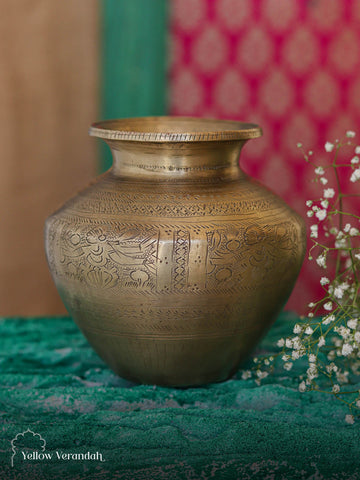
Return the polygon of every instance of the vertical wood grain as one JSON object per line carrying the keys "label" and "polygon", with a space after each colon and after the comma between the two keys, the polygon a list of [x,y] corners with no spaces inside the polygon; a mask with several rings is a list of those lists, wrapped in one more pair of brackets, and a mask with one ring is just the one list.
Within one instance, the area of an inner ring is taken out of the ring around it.
{"label": "vertical wood grain", "polygon": [[64,308],[53,285],[46,263],[43,245],[43,226],[45,218],[82,187],[96,174],[96,143],[87,136],[88,125],[97,118],[98,78],[98,4],[97,0],[50,2],[46,0],[18,0],[5,3],[0,19],[0,154],[1,164],[0,187],[0,315],[31,315],[54,314],[64,312]]}

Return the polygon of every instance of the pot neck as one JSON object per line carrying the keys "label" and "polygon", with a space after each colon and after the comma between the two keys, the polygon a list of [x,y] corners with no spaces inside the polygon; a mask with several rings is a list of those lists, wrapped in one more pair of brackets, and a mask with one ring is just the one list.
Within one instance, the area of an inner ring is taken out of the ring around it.
{"label": "pot neck", "polygon": [[140,181],[174,181],[178,180],[185,181],[202,181],[206,182],[211,179],[234,180],[245,175],[239,167],[239,155],[246,140],[237,140],[214,142],[169,142],[165,143],[115,140],[106,140],[111,149],[113,157],[113,163],[112,172],[116,177],[127,178]]}

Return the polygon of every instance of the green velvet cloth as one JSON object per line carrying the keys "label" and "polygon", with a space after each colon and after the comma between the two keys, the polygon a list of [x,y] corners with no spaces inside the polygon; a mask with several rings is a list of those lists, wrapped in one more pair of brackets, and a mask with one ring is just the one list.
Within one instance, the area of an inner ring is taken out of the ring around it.
{"label": "green velvet cloth", "polygon": [[[177,389],[133,384],[114,375],[96,355],[70,318],[57,318],[5,319],[0,321],[1,343],[1,384],[0,405],[1,425],[0,448],[0,476],[1,480],[58,479],[127,479],[192,479],[360,479],[360,437],[359,420],[353,426],[345,423],[346,407],[329,395],[318,393],[300,393],[294,372],[281,370],[268,377],[260,387],[252,380],[241,380],[240,372],[228,381],[199,388]],[[275,339],[290,333],[297,316],[284,312],[258,348],[263,351],[269,350]],[[53,459],[24,460],[22,451],[52,453]],[[57,458],[56,453],[67,455],[93,453],[93,459]],[[32,430],[15,441],[15,454],[11,445],[12,439],[28,429]],[[41,451],[40,437],[30,432],[39,434],[46,442],[46,448]]]}

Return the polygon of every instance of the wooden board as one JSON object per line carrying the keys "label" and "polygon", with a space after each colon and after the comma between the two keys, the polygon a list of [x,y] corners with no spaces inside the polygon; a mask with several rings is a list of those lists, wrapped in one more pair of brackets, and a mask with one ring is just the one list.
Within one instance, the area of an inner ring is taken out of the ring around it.
{"label": "wooden board", "polygon": [[96,173],[96,142],[87,135],[88,125],[98,117],[98,13],[99,3],[95,0],[50,2],[46,0],[19,0],[5,4],[0,17],[0,164],[1,168],[0,183],[0,315],[39,315],[60,313],[65,311],[54,286],[47,268],[43,245],[43,226],[45,218],[80,188],[85,186]]}

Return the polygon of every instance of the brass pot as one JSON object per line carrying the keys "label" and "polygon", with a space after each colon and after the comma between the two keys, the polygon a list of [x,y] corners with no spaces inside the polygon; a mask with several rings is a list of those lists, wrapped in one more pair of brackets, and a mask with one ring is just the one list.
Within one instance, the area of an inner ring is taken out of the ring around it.
{"label": "brass pot", "polygon": [[104,139],[111,148],[114,160],[113,167],[46,220],[45,235],[47,259],[55,283],[67,309],[94,349],[113,370],[121,376],[137,382],[173,386],[189,386],[224,380],[231,376],[270,326],[288,298],[298,275],[305,253],[305,232],[303,220],[278,197],[245,174],[237,165],[240,151],[247,140],[261,136],[261,130],[257,125],[230,121],[175,117],[151,117],[104,121],[91,125],[90,135]]}

